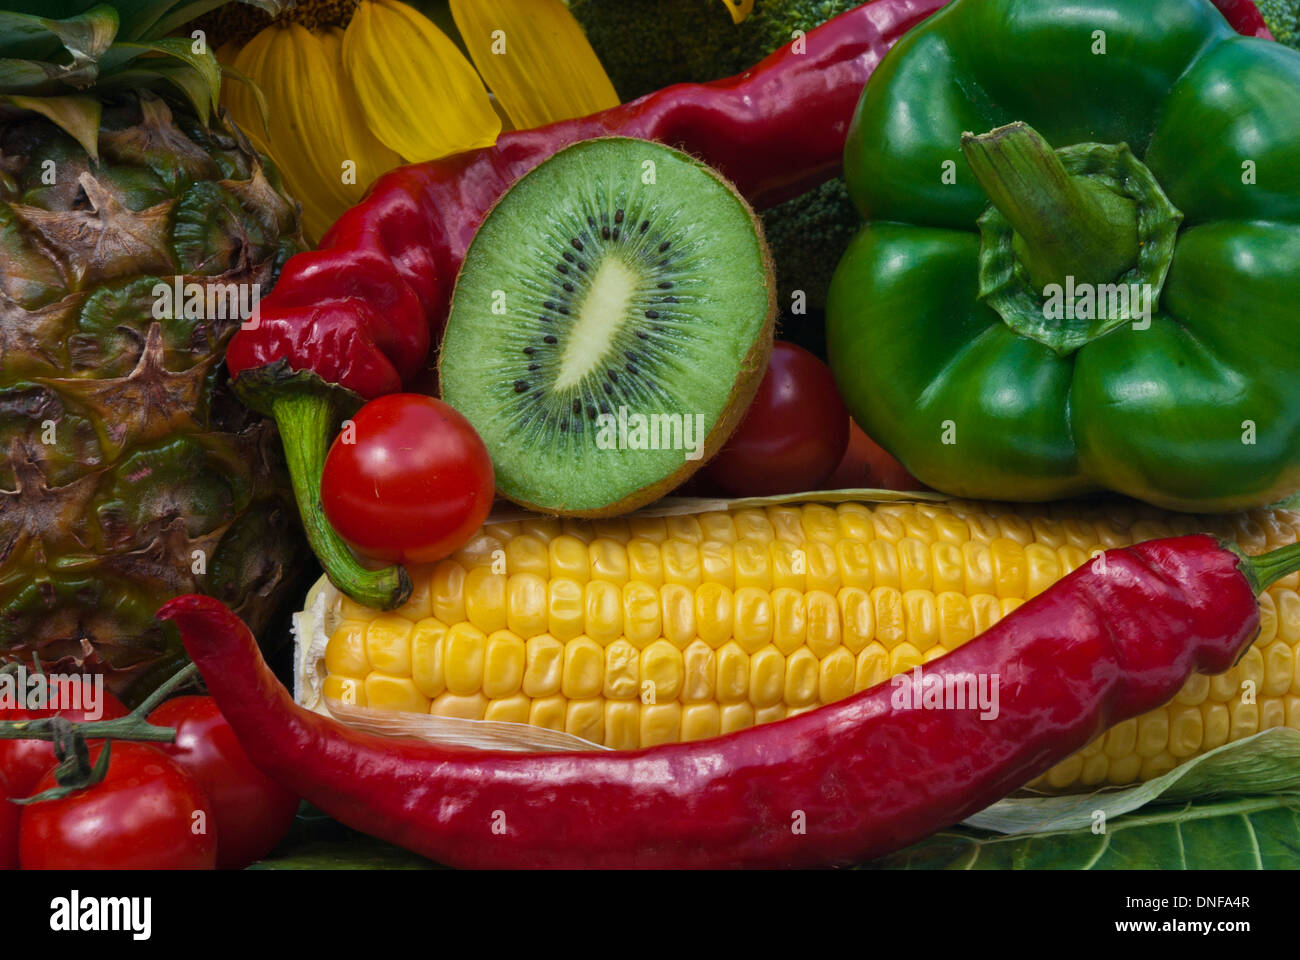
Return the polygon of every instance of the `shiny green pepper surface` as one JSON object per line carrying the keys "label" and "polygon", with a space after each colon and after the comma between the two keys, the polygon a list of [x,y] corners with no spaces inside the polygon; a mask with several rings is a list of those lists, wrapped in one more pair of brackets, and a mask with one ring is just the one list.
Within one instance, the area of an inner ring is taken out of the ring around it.
{"label": "shiny green pepper surface", "polygon": [[844,157],[850,192],[867,222],[836,270],[827,311],[829,357],[841,392],[858,423],[927,485],[962,497],[1033,501],[1111,489],[1167,508],[1197,511],[1235,510],[1274,502],[1300,488],[1300,54],[1274,43],[1237,36],[1209,0],[956,0],[902,39],[875,71],[858,106]]}

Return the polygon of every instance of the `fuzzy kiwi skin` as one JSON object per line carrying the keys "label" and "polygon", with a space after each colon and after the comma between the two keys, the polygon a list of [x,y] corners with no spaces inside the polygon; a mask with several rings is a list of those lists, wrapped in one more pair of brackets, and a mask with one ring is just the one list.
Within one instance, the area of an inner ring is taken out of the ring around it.
{"label": "fuzzy kiwi skin", "polygon": [[[699,459],[686,461],[673,473],[616,501],[599,508],[586,510],[567,510],[533,503],[507,494],[498,488],[497,495],[531,511],[548,516],[600,519],[622,515],[654,502],[684,483],[718,453],[742,422],[766,373],[773,347],[778,309],[775,263],[767,243],[761,218],[733,183],[699,157],[692,155],[706,173],[730,190],[739,201],[750,219],[762,253],[768,304],[768,312],[763,326],[742,362],[727,403],[706,438]],[[505,196],[507,189],[484,214],[479,224],[484,223]],[[453,303],[465,270],[463,262],[451,294]],[[441,366],[445,352],[439,349],[438,380],[442,382]],[[684,153],[670,144],[660,144]],[[629,138],[611,137],[592,140]]]}

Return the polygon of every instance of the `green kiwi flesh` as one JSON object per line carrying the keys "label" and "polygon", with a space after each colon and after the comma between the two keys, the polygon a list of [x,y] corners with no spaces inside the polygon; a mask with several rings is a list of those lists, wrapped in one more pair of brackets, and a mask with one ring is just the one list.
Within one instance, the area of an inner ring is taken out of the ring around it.
{"label": "green kiwi flesh", "polygon": [[607,516],[637,508],[669,492],[713,456],[740,423],[767,367],[777,309],[772,264],[757,216],[725,179],[689,155],[651,141],[604,137],[567,147],[518,180],[490,211],[472,241],[457,281],[440,357],[441,395],[479,431],[493,460],[499,493],[527,507],[558,515]]}

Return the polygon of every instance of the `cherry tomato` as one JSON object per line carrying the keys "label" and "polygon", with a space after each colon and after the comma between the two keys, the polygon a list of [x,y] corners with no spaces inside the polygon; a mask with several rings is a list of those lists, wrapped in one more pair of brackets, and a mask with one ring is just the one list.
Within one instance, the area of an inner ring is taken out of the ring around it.
{"label": "cherry tomato", "polygon": [[393,394],[369,402],[353,417],[354,437],[342,431],[327,454],[322,477],[322,505],[327,518],[342,538],[360,555],[389,563],[427,563],[443,558],[462,546],[483,522],[491,508],[494,494],[494,473],[487,449],[469,422],[453,408],[439,400],[419,394]]}
{"label": "cherry tomato", "polygon": [[[217,829],[211,805],[195,777],[157,749],[139,742],[114,741],[105,780],[61,799],[34,803],[23,808],[20,825],[20,863],[24,869],[211,869],[216,865]],[[51,769],[37,785],[37,792],[57,786]],[[99,744],[90,750],[92,765],[104,747]]]}
{"label": "cherry tomato", "polygon": [[9,800],[8,782],[3,773],[0,773],[0,870],[10,870],[18,868],[18,842],[21,807]]}
{"label": "cherry tomato", "polygon": [[176,742],[157,746],[198,780],[214,809],[218,839],[217,866],[221,869],[240,869],[266,856],[283,838],[293,822],[299,803],[297,796],[266,776],[251,763],[213,699],[206,696],[183,696],[169,700],[153,711],[147,719],[155,725],[176,727]]}
{"label": "cherry tomato", "polygon": [[866,488],[905,491],[923,490],[927,488],[908,472],[902,464],[876,443],[856,424],[856,423],[850,422],[849,444],[843,459],[832,475],[825,482],[825,490]]}
{"label": "cherry tomato", "polygon": [[[22,739],[18,740],[0,740],[0,770],[8,779],[10,796],[23,797],[30,796],[38,780],[56,764],[53,744],[46,740]],[[13,708],[0,710],[0,721],[15,721],[48,717],[57,713],[70,720],[109,720],[127,716],[128,710],[119,700],[105,689],[100,688],[101,700],[97,702],[99,716],[87,716],[87,709],[33,709]],[[95,694],[88,689],[91,677],[77,677],[82,689],[81,701],[85,706]]]}
{"label": "cherry tomato", "polygon": [[765,496],[821,489],[821,484],[841,460],[848,441],[848,413],[838,393],[831,372],[815,355],[795,344],[779,341],[775,342],[769,367],[742,423],[719,454],[703,469],[708,478],[732,496]]}

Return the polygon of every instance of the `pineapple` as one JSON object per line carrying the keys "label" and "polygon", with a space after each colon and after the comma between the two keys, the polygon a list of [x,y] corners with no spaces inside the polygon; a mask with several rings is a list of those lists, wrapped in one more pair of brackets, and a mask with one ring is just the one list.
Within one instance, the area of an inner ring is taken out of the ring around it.
{"label": "pineapple", "polygon": [[[0,11],[4,56],[34,62],[30,77],[16,69],[0,74],[0,660],[39,659],[46,669],[98,671],[126,699],[139,699],[184,658],[152,616],[160,603],[182,592],[205,592],[223,599],[260,631],[307,564],[273,424],[241,407],[228,387],[222,357],[255,292],[268,293],[285,260],[303,247],[298,205],[285,195],[276,171],[226,118],[213,113],[220,73],[214,58],[190,37],[164,36],[217,3],[127,3],[117,8],[85,2],[81,13],[61,22]],[[258,0],[257,5],[275,13],[279,0]]]}

